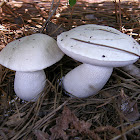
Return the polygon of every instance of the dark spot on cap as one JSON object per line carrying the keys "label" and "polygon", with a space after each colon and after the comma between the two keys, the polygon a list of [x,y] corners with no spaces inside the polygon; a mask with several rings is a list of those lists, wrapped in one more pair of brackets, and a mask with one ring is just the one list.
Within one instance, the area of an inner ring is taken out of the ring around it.
{"label": "dark spot on cap", "polygon": [[63,41],[63,39],[60,40]]}
{"label": "dark spot on cap", "polygon": [[102,55],[103,58],[105,58],[105,55]]}
{"label": "dark spot on cap", "polygon": [[20,38],[19,41],[21,41]]}
{"label": "dark spot on cap", "polygon": [[66,37],[68,36],[67,34]]}
{"label": "dark spot on cap", "polygon": [[73,47],[72,45],[71,47]]}
{"label": "dark spot on cap", "polygon": [[92,38],[92,36],[89,37]]}

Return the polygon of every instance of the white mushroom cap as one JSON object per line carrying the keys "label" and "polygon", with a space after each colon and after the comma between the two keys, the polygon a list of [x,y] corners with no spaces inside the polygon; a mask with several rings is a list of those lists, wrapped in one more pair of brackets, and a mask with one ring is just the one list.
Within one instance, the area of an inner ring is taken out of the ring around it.
{"label": "white mushroom cap", "polygon": [[[57,38],[57,43],[59,47],[64,53],[73,58],[81,62],[90,64],[95,65],[109,67],[119,67],[131,64],[137,61],[139,57],[140,53],[140,45],[132,38],[125,34],[124,34],[117,30],[111,27],[98,25],[90,24],[86,25],[83,25],[75,28],[69,31],[61,33]],[[115,48],[117,49],[112,49]]]}
{"label": "white mushroom cap", "polygon": [[17,71],[34,71],[41,70],[52,65],[60,60],[63,56],[64,55],[62,51],[59,49],[55,40],[47,35],[38,33],[18,39],[9,43],[0,53],[0,64],[10,69]]}

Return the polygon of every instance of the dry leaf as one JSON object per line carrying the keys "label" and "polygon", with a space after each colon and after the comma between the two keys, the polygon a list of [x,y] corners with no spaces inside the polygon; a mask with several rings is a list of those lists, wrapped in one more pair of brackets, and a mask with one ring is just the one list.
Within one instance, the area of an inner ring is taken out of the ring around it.
{"label": "dry leaf", "polygon": [[[10,140],[12,137],[15,136],[15,134],[16,133],[15,130],[4,127],[1,127],[0,130],[1,131],[0,134],[2,136],[2,139],[1,139],[1,137],[0,137],[0,140],[5,140],[6,137],[7,137],[8,140]],[[5,136],[7,136],[5,137]],[[3,134],[2,133],[3,133]],[[1,134],[2,134],[2,135]]]}
{"label": "dry leaf", "polygon": [[52,37],[56,37],[63,32],[67,31],[66,30],[66,29],[62,27],[59,25],[59,26],[51,22],[48,22],[46,30],[46,34],[50,35]]}
{"label": "dry leaf", "polygon": [[48,133],[42,132],[44,131],[36,130],[34,132],[35,136],[36,134],[37,140],[45,140],[49,139],[49,137]]}
{"label": "dry leaf", "polygon": [[13,115],[9,117],[9,119],[6,123],[6,125],[10,126],[14,126],[19,125],[23,120],[24,122],[24,117],[23,117],[25,114],[25,112],[21,113],[18,113]]}
{"label": "dry leaf", "polygon": [[137,102],[136,101],[131,99],[125,94],[123,90],[122,89],[121,94],[118,98],[117,100],[118,106],[118,107],[123,114],[129,121],[133,121],[137,120],[140,116],[140,114],[138,110]]}
{"label": "dry leaf", "polygon": [[116,128],[112,126],[108,126],[110,125],[106,126],[103,126],[97,127],[94,131],[99,133],[104,132],[109,132],[114,133],[118,135],[122,134],[121,133],[121,131]]}
{"label": "dry leaf", "polygon": [[51,138],[51,140],[53,140],[61,138],[64,140],[68,140],[70,137],[74,137],[80,134],[80,135],[87,136],[91,137],[93,140],[100,140],[99,136],[95,134],[93,130],[90,130],[91,124],[91,123],[83,121],[81,121],[77,118],[73,112],[72,112],[65,106],[63,110],[62,115],[56,119],[56,125],[50,129],[51,133],[52,133]]}

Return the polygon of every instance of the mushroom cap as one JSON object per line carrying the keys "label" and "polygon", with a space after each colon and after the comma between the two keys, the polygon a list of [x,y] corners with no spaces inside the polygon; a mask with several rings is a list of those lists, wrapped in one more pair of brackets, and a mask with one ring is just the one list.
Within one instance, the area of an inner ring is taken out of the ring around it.
{"label": "mushroom cap", "polygon": [[83,25],[70,30],[71,31],[64,32],[60,34],[57,38],[57,43],[60,49],[66,54],[74,59],[84,63],[101,66],[115,67],[119,67],[131,64],[137,61],[139,57],[140,53],[140,45],[132,38],[125,34],[124,34],[117,30],[111,27],[92,24],[86,24],[88,25]]}
{"label": "mushroom cap", "polygon": [[56,41],[51,37],[47,35],[39,33],[34,34],[30,35],[29,35],[13,41],[8,44],[0,53],[0,64],[10,69],[17,71],[34,71],[41,70],[52,65],[57,62],[62,58],[64,54],[59,48],[57,45]]}

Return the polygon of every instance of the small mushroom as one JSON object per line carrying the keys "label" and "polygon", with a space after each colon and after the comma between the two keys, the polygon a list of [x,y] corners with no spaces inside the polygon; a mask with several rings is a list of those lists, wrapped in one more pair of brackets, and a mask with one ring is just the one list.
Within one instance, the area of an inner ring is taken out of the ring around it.
{"label": "small mushroom", "polygon": [[113,67],[120,67],[132,64],[138,60],[140,53],[140,48],[138,43],[132,38],[111,27],[91,24],[87,24],[89,25],[83,25],[75,28],[71,30],[60,34],[57,38],[57,43],[60,49],[67,55],[78,61],[82,62],[84,64],[82,64],[71,71],[64,77],[63,82],[64,89],[69,93],[70,93],[75,96],[81,98],[87,97],[96,94],[100,90],[101,90],[108,80],[109,79],[113,69]]}
{"label": "small mushroom", "polygon": [[43,69],[44,69],[52,65],[60,60],[63,56],[64,55],[57,45],[56,41],[52,38],[47,35],[38,33],[32,35],[21,38],[11,42],[0,52],[0,64],[8,68],[16,71],[14,83],[14,89],[17,96],[24,100],[29,101],[31,100],[34,101],[38,98],[39,95],[43,90],[46,84],[46,77],[45,73]]}
{"label": "small mushroom", "polygon": [[129,65],[122,67],[122,70],[126,71],[127,73],[139,79],[140,77],[140,67],[139,69],[136,65],[132,64],[130,65]]}

